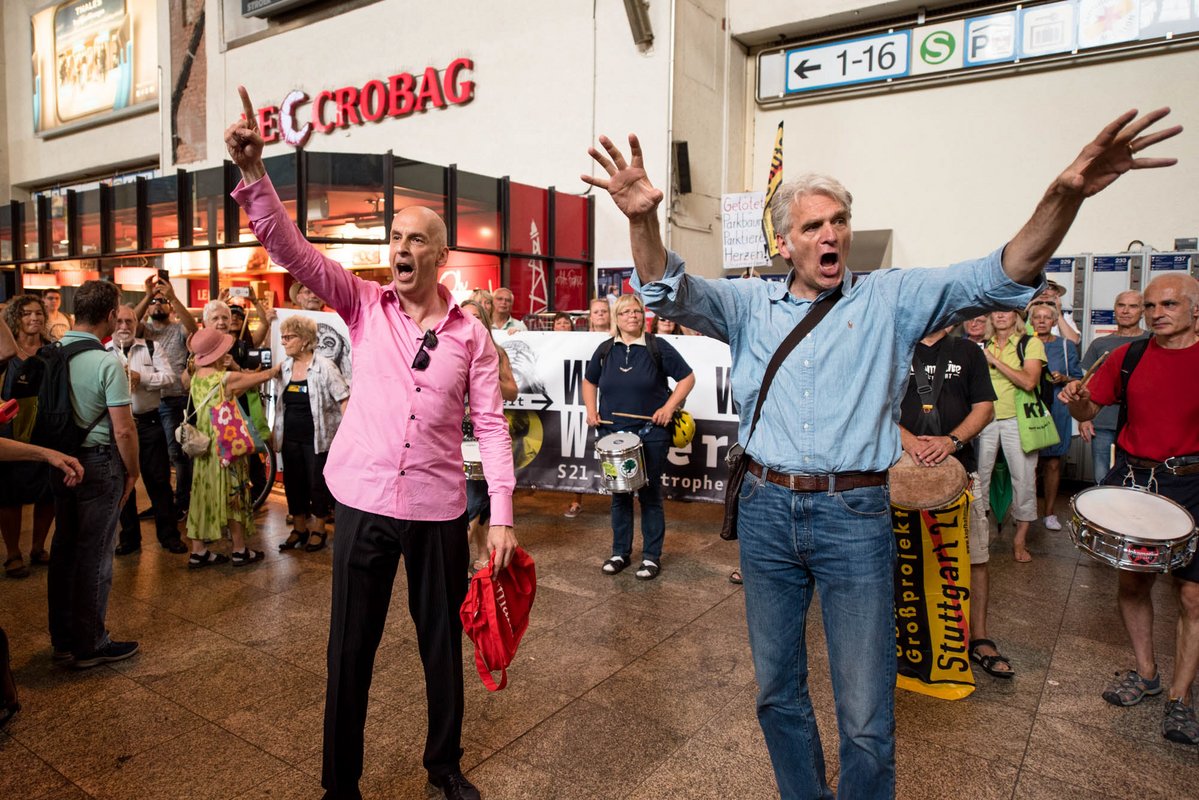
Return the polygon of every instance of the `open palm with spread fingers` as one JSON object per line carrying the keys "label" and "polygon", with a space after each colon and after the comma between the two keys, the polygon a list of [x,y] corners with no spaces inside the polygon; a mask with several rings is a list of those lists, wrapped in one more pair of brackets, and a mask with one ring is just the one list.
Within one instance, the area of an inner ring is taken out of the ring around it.
{"label": "open palm with spread fingers", "polygon": [[1150,112],[1139,118],[1136,110],[1130,110],[1105,127],[1093,141],[1084,147],[1076,159],[1058,178],[1059,188],[1066,193],[1079,193],[1084,197],[1090,197],[1107,187],[1123,174],[1131,169],[1151,169],[1171,166],[1177,163],[1177,159],[1137,157],[1137,153],[1157,143],[1175,136],[1182,131],[1182,126],[1178,125],[1155,132],[1145,134],[1145,130],[1168,115],[1171,111],[1167,106]]}
{"label": "open palm with spread fingers", "polygon": [[619,209],[632,221],[654,214],[663,197],[663,192],[651,184],[644,169],[641,146],[636,134],[629,134],[629,143],[631,163],[626,161],[624,156],[608,137],[600,135],[599,140],[607,155],[593,147],[588,149],[589,155],[607,172],[608,178],[587,175],[580,175],[584,182],[608,191]]}

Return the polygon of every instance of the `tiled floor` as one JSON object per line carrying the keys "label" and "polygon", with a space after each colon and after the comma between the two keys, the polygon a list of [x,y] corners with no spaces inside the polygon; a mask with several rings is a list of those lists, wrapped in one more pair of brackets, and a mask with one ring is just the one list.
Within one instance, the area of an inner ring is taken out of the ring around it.
{"label": "tiled floor", "polygon": [[[132,660],[79,673],[52,667],[45,627],[45,570],[24,581],[0,579],[0,622],[10,635],[23,709],[0,738],[0,798],[15,800],[86,798],[318,798],[331,551],[278,554],[274,546],[286,533],[281,505],[273,500],[260,532],[268,560],[250,568],[219,567],[194,572],[155,546],[147,523],[143,553],[117,559],[108,623],[116,636],[140,639],[143,651]],[[568,495],[520,492],[517,503],[520,540],[538,562],[539,586],[532,624],[504,692],[488,694],[468,664],[464,768],[488,798],[767,798],[778,795],[754,711],[754,684],[739,589],[725,580],[737,559],[736,545],[718,539],[718,508],[709,505],[668,503],[668,535],[663,574],[653,583],[599,573],[610,540],[605,498],[587,498],[584,515],[570,522],[562,518]],[[897,692],[899,798],[1191,798],[1199,796],[1199,749],[1169,744],[1159,736],[1160,697],[1130,710],[1111,708],[1097,697],[1107,676],[1130,663],[1116,609],[1114,572],[1080,558],[1065,536],[1036,529],[1031,541],[1034,563],[1018,565],[1010,557],[1010,532],[993,545],[991,628],[1020,674],[1009,683],[978,675],[978,690],[965,701],[950,702]],[[372,687],[364,794],[371,798],[426,798],[421,760],[425,716],[422,678],[402,586],[398,584]],[[833,780],[838,766],[832,700],[819,625],[813,628],[813,694]],[[1168,580],[1158,585],[1159,664],[1170,675],[1175,612]]]}

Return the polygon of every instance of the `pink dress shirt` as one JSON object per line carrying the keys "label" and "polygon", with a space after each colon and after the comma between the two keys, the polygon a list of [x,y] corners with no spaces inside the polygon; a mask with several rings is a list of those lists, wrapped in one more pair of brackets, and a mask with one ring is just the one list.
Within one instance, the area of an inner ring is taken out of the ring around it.
{"label": "pink dress shirt", "polygon": [[325,474],[330,491],[339,502],[356,509],[403,520],[445,521],[464,514],[466,502],[461,448],[464,396],[469,392],[473,422],[491,498],[491,524],[511,526],[514,473],[510,438],[499,391],[498,356],[490,334],[477,320],[462,313],[447,290],[439,284],[438,291],[449,307],[449,313],[433,327],[438,343],[424,372],[410,368],[424,333],[403,309],[393,285],[386,287],[359,278],[317,251],[300,233],[277,196],[268,176],[249,185],[239,184],[232,196],[246,211],[253,232],[274,260],[320,297],[345,320],[350,331],[354,380],[348,410],[330,449]]}

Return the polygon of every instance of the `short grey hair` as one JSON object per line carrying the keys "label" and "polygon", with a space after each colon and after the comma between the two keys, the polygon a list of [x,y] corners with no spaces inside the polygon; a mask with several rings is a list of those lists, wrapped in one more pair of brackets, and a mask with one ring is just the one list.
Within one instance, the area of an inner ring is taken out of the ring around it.
{"label": "short grey hair", "polygon": [[225,301],[215,299],[210,301],[202,308],[202,318],[206,323],[213,314],[222,309],[231,315],[231,311],[229,306]]}
{"label": "short grey hair", "polygon": [[791,212],[792,205],[805,195],[818,194],[826,196],[838,202],[844,207],[847,218],[851,217],[853,196],[840,181],[829,176],[813,173],[807,173],[780,185],[773,196],[770,206],[771,219],[775,234],[786,240],[789,235],[792,221]]}

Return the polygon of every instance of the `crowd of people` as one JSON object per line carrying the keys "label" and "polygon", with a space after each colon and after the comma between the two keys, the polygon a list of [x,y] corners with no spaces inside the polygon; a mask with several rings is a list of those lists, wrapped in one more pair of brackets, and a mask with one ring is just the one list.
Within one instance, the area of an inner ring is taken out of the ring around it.
{"label": "crowd of people", "polygon": [[[638,490],[644,543],[634,560],[633,492],[612,494],[612,550],[599,569],[653,581],[661,572],[665,525],[660,478],[673,420],[696,381],[692,369],[664,335],[694,331],[728,343],[746,472],[734,501],[759,718],[782,797],[831,797],[806,681],[807,607],[819,594],[841,743],[839,797],[895,796],[894,558],[887,471],[905,450],[920,466],[960,459],[977,496],[970,534],[973,592],[970,658],[996,679],[1016,674],[987,631],[989,537],[988,498],[1000,452],[1012,477],[1015,561],[1031,561],[1027,540],[1032,524],[1061,529],[1054,511],[1072,417],[1094,447],[1096,480],[1150,487],[1199,513],[1199,406],[1199,281],[1174,275],[1117,298],[1118,331],[1079,354],[1077,331],[1061,313],[1061,292],[1046,286],[1042,271],[1086,199],[1132,169],[1169,166],[1173,161],[1136,155],[1181,129],[1145,132],[1168,111],[1124,115],[1102,131],[1052,184],[1021,231],[990,255],[943,269],[887,270],[856,281],[848,270],[853,196],[838,180],[807,174],[780,186],[770,208],[780,253],[792,269],[788,283],[697,279],[662,241],[657,210],[664,195],[649,182],[635,135],[628,158],[605,136],[591,154],[604,174],[582,178],[607,193],[630,223],[636,293],[591,303],[589,328],[609,334],[586,365],[582,390],[588,423],[598,434],[635,433],[642,443],[648,482]],[[233,193],[263,248],[295,278],[292,303],[341,315],[355,344],[352,381],[318,353],[312,320],[293,314],[278,324],[284,359],[267,367],[258,353],[274,314],[250,295],[263,325],[252,331],[226,295],[205,305],[200,326],[162,278],[151,277],[137,306],[125,306],[114,284],[89,281],[74,294],[75,318],[60,339],[67,354],[75,420],[88,428],[74,457],[24,450],[26,479],[0,482],[7,501],[0,510],[10,577],[29,571],[19,552],[20,506],[35,504],[34,562],[49,560],[50,635],[54,661],[81,669],[133,656],[140,645],[111,638],[104,622],[114,553],[129,555],[141,548],[134,484],[143,478],[160,544],[196,569],[227,562],[239,568],[264,558],[252,547],[254,460],[241,457],[268,436],[282,455],[291,531],[279,549],[313,551],[325,548],[329,515],[336,518],[322,778],[327,798],[360,798],[368,692],[397,570],[404,564],[428,702],[424,764],[431,785],[452,800],[481,797],[460,768],[464,697],[460,609],[473,569],[506,569],[517,547],[513,516],[514,463],[503,401],[517,395],[512,366],[493,332],[518,332],[511,290],[480,291],[459,304],[436,279],[448,256],[445,222],[428,208],[402,208],[391,222],[388,285],[362,280],[312,246],[291,221],[262,164],[263,143],[248,95],[240,89],[246,115],[226,130],[226,146],[242,179]],[[1190,686],[1199,667],[1199,564],[1177,572],[1182,612],[1162,734],[1175,742],[1199,744]],[[1152,575],[1120,572],[1120,603],[1137,662],[1102,697],[1125,707],[1166,689],[1152,652]],[[22,294],[6,308],[0,355],[8,364],[3,397],[19,397],[20,366],[52,339],[44,300]],[[1020,443],[1018,393],[1033,392],[1052,414],[1060,444],[1030,452]],[[1152,335],[1134,382],[1121,369],[1145,313]],[[257,388],[272,380],[278,400],[274,430],[263,430]],[[463,480],[463,438],[476,444],[483,480]],[[1080,380],[1087,365],[1114,349],[1088,386]],[[1194,384],[1180,394],[1162,390],[1181,374]],[[25,440],[20,414],[0,435]],[[1121,404],[1125,410],[1114,425],[1099,412]],[[226,536],[233,542],[228,556],[209,547]],[[783,346],[795,353],[780,366],[770,359]],[[562,315],[553,329],[574,330],[573,320]],[[56,530],[48,557],[44,545],[52,519]],[[766,402],[760,397],[765,380],[777,384]],[[1045,506],[1037,508],[1038,462]],[[565,516],[581,512],[577,494]]]}

